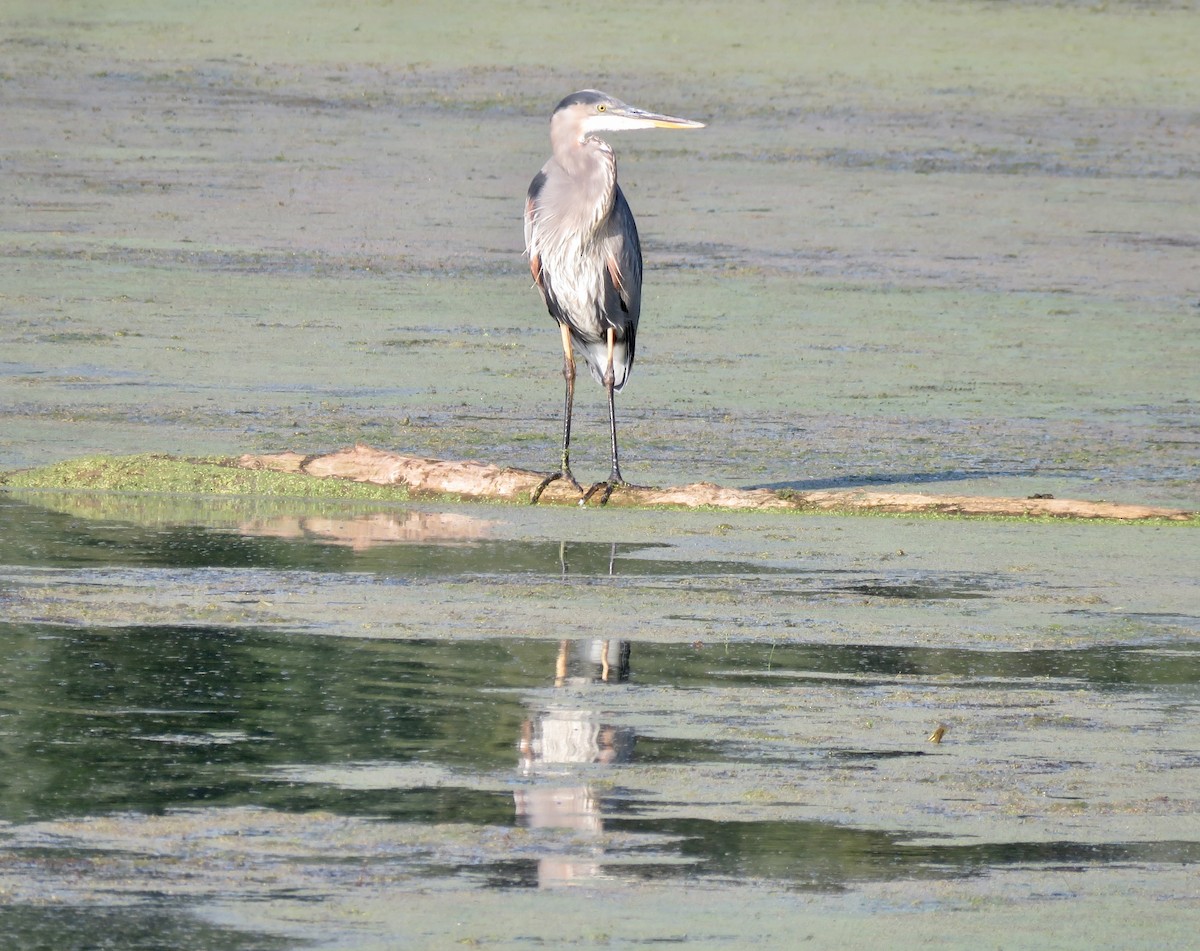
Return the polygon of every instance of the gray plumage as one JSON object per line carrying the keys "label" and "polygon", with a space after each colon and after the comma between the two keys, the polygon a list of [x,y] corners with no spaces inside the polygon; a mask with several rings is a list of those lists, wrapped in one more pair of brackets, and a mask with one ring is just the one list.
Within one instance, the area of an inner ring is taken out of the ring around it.
{"label": "gray plumage", "polygon": [[549,312],[559,324],[567,324],[574,346],[584,355],[593,378],[602,385],[607,367],[607,328],[615,329],[614,390],[622,390],[632,366],[640,307],[642,256],[635,221],[618,183],[615,152],[607,142],[590,134],[579,141],[579,106],[593,108],[601,100],[601,93],[578,93],[561,102],[550,123],[553,154],[530,185],[525,218],[526,246],[535,280]]}
{"label": "gray plumage", "polygon": [[599,132],[652,128],[701,128],[702,123],[640,110],[595,90],[584,90],[563,98],[552,115],[550,132],[552,155],[529,186],[524,221],[526,249],[533,278],[549,312],[562,330],[566,392],[561,470],[551,474],[532,494],[535,502],[548,483],[563,477],[583,491],[569,469],[569,445],[575,371],[573,351],[581,352],[594,379],[605,387],[608,395],[612,459],[609,480],[591,486],[582,501],[604,486],[603,505],[616,485],[623,484],[618,461],[613,393],[624,388],[633,364],[641,300],[642,256],[634,218],[617,182],[617,166],[612,146],[596,136]]}

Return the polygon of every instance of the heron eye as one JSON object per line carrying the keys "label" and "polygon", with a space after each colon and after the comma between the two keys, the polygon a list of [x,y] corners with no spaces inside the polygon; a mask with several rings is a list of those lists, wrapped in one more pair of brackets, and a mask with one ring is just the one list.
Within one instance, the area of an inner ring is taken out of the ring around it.
{"label": "heron eye", "polygon": [[607,108],[607,104],[601,103],[596,106],[598,112],[605,112]]}

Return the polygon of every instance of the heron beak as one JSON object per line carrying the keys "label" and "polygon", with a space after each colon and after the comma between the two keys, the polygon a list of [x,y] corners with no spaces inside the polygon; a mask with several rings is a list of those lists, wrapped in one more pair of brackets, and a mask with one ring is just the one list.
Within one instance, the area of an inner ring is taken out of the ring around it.
{"label": "heron beak", "polygon": [[706,123],[667,115],[654,113],[634,107],[629,107],[620,111],[624,117],[638,123],[638,128],[690,129],[704,128]]}
{"label": "heron beak", "polygon": [[580,140],[594,133],[658,128],[671,129],[689,129],[704,128],[704,123],[682,118],[656,113],[610,100],[605,111],[594,112],[580,121]]}

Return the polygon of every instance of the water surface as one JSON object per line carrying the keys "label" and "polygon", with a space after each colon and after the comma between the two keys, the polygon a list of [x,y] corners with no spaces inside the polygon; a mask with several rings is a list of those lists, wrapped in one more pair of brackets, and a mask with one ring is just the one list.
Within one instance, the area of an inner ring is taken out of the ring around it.
{"label": "water surface", "polygon": [[[361,440],[406,453],[543,468],[556,462],[562,355],[521,256],[522,197],[546,150],[551,105],[583,85],[709,124],[702,133],[616,137],[623,187],[638,218],[647,265],[637,370],[618,403],[625,475],[637,482],[824,487],[871,485],[938,493],[1079,497],[1200,508],[1196,466],[1197,50],[1190,4],[777,3],[616,5],[610,17],[568,0],[548,11],[508,3],[238,5],[12,3],[0,10],[5,187],[0,218],[0,470],[99,453],[321,452]],[[958,947],[1192,948],[1196,900],[1198,547],[1181,528],[888,518],[574,511],[493,506],[344,507],[266,500],[0,494],[0,944],[6,948],[565,947],[693,946]],[[584,481],[608,470],[604,396],[590,381],[578,391],[573,463]]]}
{"label": "water surface", "polygon": [[[936,551],[912,565],[893,548],[864,564],[846,563],[832,538],[852,528],[903,534],[916,552],[939,523],[797,517],[771,548],[754,522],[683,515],[664,536],[661,517],[635,513],[615,522],[588,521],[621,533],[603,541],[543,539],[545,512],[318,506],[312,504],[27,493],[0,498],[5,560],[0,581],[9,619],[0,625],[0,736],[7,768],[0,785],[0,874],[12,899],[0,922],[14,946],[35,946],[41,934],[72,948],[118,904],[130,912],[112,932],[125,947],[150,947],[186,930],[199,948],[270,948],[301,940],[286,909],[323,906],[312,939],[345,924],[343,904],[361,888],[385,892],[666,888],[772,891],[823,900],[901,884],[987,882],[1009,869],[1030,877],[1184,870],[1200,858],[1189,786],[1200,766],[1189,739],[1200,696],[1196,616],[1127,619],[1119,637],[1041,632],[1039,648],[988,636],[1046,585],[1017,570],[938,568]],[[968,616],[977,636],[883,636],[875,615],[895,610],[933,626]],[[614,604],[590,638],[578,636],[579,619],[556,635],[556,593]],[[442,620],[465,587],[484,605],[519,593],[517,607],[461,622]],[[622,604],[655,604],[657,637],[618,627]],[[861,636],[822,640],[826,625],[794,614],[799,606]],[[719,610],[762,614],[712,636]],[[1108,526],[1112,535],[1163,537],[1131,526]],[[415,628],[390,624],[393,612],[420,619]]]}

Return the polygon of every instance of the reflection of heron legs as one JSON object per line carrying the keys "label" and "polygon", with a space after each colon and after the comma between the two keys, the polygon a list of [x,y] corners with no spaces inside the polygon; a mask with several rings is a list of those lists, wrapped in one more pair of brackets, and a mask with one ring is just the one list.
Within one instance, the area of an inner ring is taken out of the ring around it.
{"label": "reflection of heron legs", "polygon": [[531,503],[536,503],[547,486],[558,479],[565,479],[582,493],[582,488],[571,472],[569,464],[569,448],[573,407],[573,398],[576,369],[569,328],[564,324],[560,324],[564,354],[563,374],[565,383],[564,427],[560,470],[549,475],[534,489],[531,495]]}
{"label": "reflection of heron legs", "polygon": [[586,504],[597,491],[604,488],[598,502],[601,506],[605,505],[617,485],[627,485],[620,472],[619,465],[615,415],[615,376],[613,355],[615,343],[615,330],[610,327],[607,332],[608,354],[607,368],[603,378],[608,400],[611,446],[611,468],[608,480],[593,484],[584,495],[581,504]]}
{"label": "reflection of heron legs", "polygon": [[555,686],[560,687],[564,685],[566,681],[568,670],[568,661],[571,642],[565,639],[560,641],[556,659],[555,672]]}

